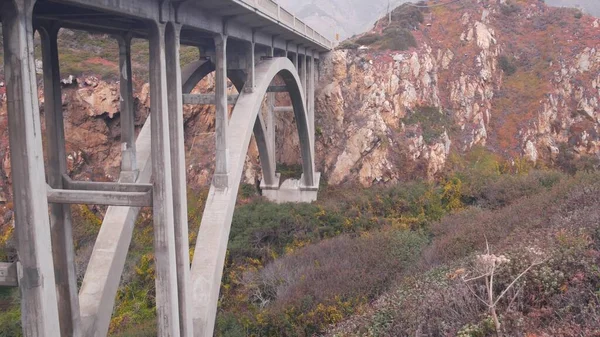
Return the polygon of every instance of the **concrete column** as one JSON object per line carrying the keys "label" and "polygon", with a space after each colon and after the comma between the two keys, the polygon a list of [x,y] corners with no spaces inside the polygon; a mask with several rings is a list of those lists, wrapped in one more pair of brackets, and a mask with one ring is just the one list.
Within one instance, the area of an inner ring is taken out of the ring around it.
{"label": "concrete column", "polygon": [[300,75],[300,79],[303,92],[304,96],[305,101],[306,100],[307,94],[307,67],[308,59],[306,50],[304,50],[302,55],[301,56],[301,60]]}
{"label": "concrete column", "polygon": [[275,107],[275,93],[269,92],[267,95],[267,119],[266,123],[267,125],[266,129],[267,133],[267,137],[266,138],[269,149],[270,156],[269,158],[271,167],[275,173],[276,167],[276,146],[275,113],[274,111]]}
{"label": "concrete column", "polygon": [[223,189],[229,187],[228,174],[229,176],[229,151],[227,141],[227,130],[229,121],[227,99],[227,62],[226,58],[227,40],[228,36],[219,34],[214,38],[215,44],[215,64],[216,68],[215,75],[215,88],[216,110],[215,130],[216,134],[216,163],[213,183],[215,187]]}
{"label": "concrete column", "polygon": [[132,36],[128,34],[116,36],[119,46],[120,84],[120,111],[121,131],[122,157],[121,170],[132,176],[128,177],[132,182],[136,181],[138,168],[136,166],[135,129],[135,112],[133,90],[132,68],[131,61],[131,44]]}
{"label": "concrete column", "polygon": [[175,236],[177,267],[177,279],[180,321],[179,325],[181,336],[193,337],[193,323],[191,309],[190,269],[189,248],[189,239],[187,209],[186,167],[185,160],[184,130],[181,69],[180,62],[180,40],[181,24],[168,23],[166,29],[166,61],[168,96],[170,143],[173,191]]}
{"label": "concrete column", "polygon": [[[57,25],[49,25],[38,28],[41,40],[44,82],[44,108],[46,124],[48,167],[47,171],[48,183],[52,188],[63,189],[63,174],[67,173],[64,127],[60,81],[60,73],[57,40],[59,28]],[[59,316],[62,336],[82,336],[77,284],[75,272],[74,251],[72,228],[72,219],[70,206],[61,204],[50,204],[50,220],[52,240],[52,250],[54,263]]]}
{"label": "concrete column", "polygon": [[177,262],[175,246],[175,239],[173,205],[174,206],[171,163],[169,128],[169,117],[167,75],[165,49],[165,25],[157,22],[152,22],[149,26],[150,64],[151,116],[151,135],[153,186],[153,207],[154,247],[156,270],[156,293],[158,328],[158,336],[166,336],[175,337],[180,336],[180,328],[177,282]]}
{"label": "concrete column", "polygon": [[255,84],[255,50],[254,33],[253,35],[253,41],[248,43],[248,48],[246,57],[247,67],[246,71],[247,75],[246,84],[245,82],[244,90],[249,93],[254,92]]}
{"label": "concrete column", "polygon": [[272,42],[270,47],[268,51],[268,55],[267,56],[271,57],[275,57],[275,36],[272,36]]}
{"label": "concrete column", "polygon": [[19,273],[19,282],[21,297],[21,319],[24,337],[49,337],[60,336],[60,332],[55,279],[52,254],[50,226],[45,185],[42,139],[37,92],[34,52],[32,17],[35,0],[9,0],[0,4],[3,32],[8,121],[14,202],[15,226],[18,243]]}
{"label": "concrete column", "polygon": [[294,66],[299,73],[299,57],[300,47],[298,46],[293,58],[292,63],[293,61]]}
{"label": "concrete column", "polygon": [[308,64],[309,64],[308,87],[308,104],[307,104],[309,115],[309,125],[311,129],[311,133],[314,140],[315,124],[315,66],[314,51],[311,51],[311,53]]}

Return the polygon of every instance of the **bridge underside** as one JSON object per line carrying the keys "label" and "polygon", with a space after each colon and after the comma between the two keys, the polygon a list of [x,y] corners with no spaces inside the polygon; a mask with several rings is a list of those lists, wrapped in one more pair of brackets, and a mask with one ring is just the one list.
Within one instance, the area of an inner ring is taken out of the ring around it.
{"label": "bridge underside", "polygon": [[[151,206],[153,211],[158,336],[212,336],[229,232],[247,150],[253,134],[258,145],[263,175],[261,187],[266,197],[278,202],[308,202],[316,200],[320,177],[314,166],[314,88],[319,53],[328,51],[332,44],[270,0],[177,1],[173,0],[0,0],[0,18],[3,28],[11,158],[18,251],[18,262],[8,265],[0,263],[0,285],[10,284],[21,288],[24,336],[106,336],[134,225],[141,207]],[[67,174],[57,37],[62,27],[109,33],[119,42],[122,146],[121,175],[116,183],[74,182]],[[215,171],[197,239],[193,262],[189,258],[183,113],[183,102],[216,105]],[[76,285],[71,214],[69,204],[95,204],[108,206],[81,288]],[[301,179],[281,182],[276,171],[275,134],[275,111],[293,111],[298,130],[303,172]],[[139,135],[135,138],[131,46],[132,38],[148,39],[150,48],[150,80],[151,114]],[[33,35],[35,29],[39,32],[42,44],[47,167],[45,172],[35,67]],[[181,44],[198,46],[202,58],[181,70],[179,51]],[[196,83],[213,71],[215,75],[215,95],[190,95]],[[275,92],[288,92],[292,106],[284,109],[275,107]],[[240,91],[236,97],[227,96],[227,77]],[[10,278],[2,279],[4,269],[9,271]],[[285,84],[273,85],[276,77]],[[229,105],[233,105],[233,114],[229,117]],[[266,119],[261,112],[266,107]]]}

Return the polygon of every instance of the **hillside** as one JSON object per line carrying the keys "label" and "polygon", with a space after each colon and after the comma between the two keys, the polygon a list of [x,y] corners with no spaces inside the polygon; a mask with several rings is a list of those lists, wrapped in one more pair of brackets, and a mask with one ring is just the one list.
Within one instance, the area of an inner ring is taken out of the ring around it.
{"label": "hillside", "polygon": [[[375,21],[385,13],[387,13],[389,3],[392,9],[401,4],[409,2],[417,3],[419,1],[397,0],[373,0],[369,1],[357,0],[312,0],[306,1],[284,0],[277,0],[281,5],[293,11],[298,17],[316,27],[318,31],[330,34],[329,38],[334,38],[336,33],[343,39],[347,38],[355,34],[359,34],[369,29]],[[600,18],[600,4],[595,0],[545,0],[545,3],[551,6],[561,6],[566,7],[579,8],[586,13]],[[441,0],[430,2],[434,4],[445,2]]]}
{"label": "hillside", "polygon": [[599,20],[572,9],[549,7],[538,1],[500,1],[454,2],[428,9],[404,5],[394,10],[392,24],[385,18],[378,22],[372,30],[345,42],[324,61],[322,78],[334,79],[323,83],[318,100],[318,123],[327,137],[318,138],[318,148],[324,156],[323,169],[332,184],[357,180],[366,186],[377,183],[398,181],[414,175],[431,178],[442,172],[445,165],[454,154],[461,154],[475,146],[483,146],[514,162],[524,159],[538,166],[561,165],[565,158],[577,157],[587,162],[597,162],[598,154],[599,83],[600,55],[598,51],[600,28]]}

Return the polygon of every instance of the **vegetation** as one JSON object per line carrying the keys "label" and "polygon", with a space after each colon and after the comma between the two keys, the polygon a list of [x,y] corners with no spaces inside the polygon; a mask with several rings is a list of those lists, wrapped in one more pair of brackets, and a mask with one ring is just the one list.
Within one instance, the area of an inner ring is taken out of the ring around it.
{"label": "vegetation", "polygon": [[378,22],[376,26],[381,26],[381,32],[372,33],[368,33],[356,38],[352,38],[343,42],[337,49],[356,49],[361,46],[368,46],[377,49],[402,51],[418,45],[411,31],[416,30],[424,20],[422,11],[418,8],[405,4],[393,10],[391,14],[391,24],[387,17]]}
{"label": "vegetation", "polygon": [[417,106],[411,111],[409,111],[406,117],[403,121],[406,125],[418,125],[421,129],[423,138],[428,144],[436,140],[446,131],[450,131],[450,129],[453,124],[453,119],[449,112],[444,111],[440,111],[440,109],[435,107]]}
{"label": "vegetation", "polygon": [[505,55],[501,55],[498,60],[499,66],[501,70],[508,76],[513,75],[517,70],[517,68],[515,64],[515,60]]}
{"label": "vegetation", "polygon": [[[598,289],[600,279],[595,271],[596,256],[589,251],[599,247],[596,202],[600,189],[598,173],[580,171],[570,175],[552,170],[536,170],[524,164],[509,164],[481,147],[464,156],[452,156],[445,175],[436,182],[414,181],[393,186],[364,189],[350,186],[325,188],[318,203],[276,205],[263,200],[250,185],[244,185],[233,221],[219,305],[216,336],[310,336],[321,333],[355,315],[361,315],[359,330],[373,336],[393,335],[393,331],[405,331],[412,335],[419,329],[433,335],[486,336],[497,329],[488,308],[477,299],[462,280],[465,269],[486,246],[486,237],[495,252],[503,252],[509,261],[495,271],[492,298],[501,298],[497,305],[498,322],[507,336],[531,328],[520,324],[525,314],[536,313],[541,321],[559,323],[558,318],[549,318],[544,310],[561,310],[561,317],[573,317],[575,304],[594,303],[596,290],[583,294],[582,289]],[[135,230],[126,269],[118,294],[110,330],[113,336],[155,336],[155,302],[151,220],[149,212],[143,211]],[[73,208],[76,225],[74,231],[78,254],[85,254],[99,228],[98,208]],[[15,290],[0,294],[0,322],[7,322],[5,331],[11,336],[19,336],[18,294]],[[206,190],[189,191],[190,241],[194,243],[206,197]],[[532,268],[513,285],[508,285],[532,263],[530,248],[544,252],[544,263]],[[597,319],[594,312],[586,309],[584,316],[590,323]],[[358,331],[345,331],[339,335],[349,336]],[[473,284],[473,292],[480,292],[479,285]]]}

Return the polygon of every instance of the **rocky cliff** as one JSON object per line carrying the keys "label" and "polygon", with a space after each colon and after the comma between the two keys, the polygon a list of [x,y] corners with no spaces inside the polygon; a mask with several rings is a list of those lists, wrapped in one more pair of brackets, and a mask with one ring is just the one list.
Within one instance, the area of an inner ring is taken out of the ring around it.
{"label": "rocky cliff", "polygon": [[[539,165],[552,165],[561,154],[597,156],[600,151],[600,140],[598,135],[600,87],[600,21],[575,10],[548,7],[541,1],[475,0],[430,3],[431,7],[425,8],[404,5],[394,10],[391,24],[385,18],[375,24],[372,30],[342,44],[342,48],[332,52],[321,60],[316,115],[317,165],[330,184],[359,183],[365,186],[399,181],[415,177],[433,178],[442,172],[451,154],[463,154],[473,148],[483,146],[509,160],[524,158]],[[119,139],[118,84],[110,80],[110,74],[101,79],[91,76],[82,76],[77,83],[65,85],[63,96],[71,174],[80,179],[116,180],[120,158]],[[185,106],[188,178],[193,187],[209,183],[213,153],[214,108]],[[90,45],[101,40],[67,32],[62,35],[61,50],[84,51],[78,65],[103,64],[103,70],[116,68],[116,54],[111,61],[106,51],[116,46],[102,42],[105,48],[71,48],[73,37]],[[299,163],[298,142],[292,115],[281,114],[277,121],[278,163],[292,165]],[[10,169],[4,88],[0,82],[0,151],[3,161],[0,183],[3,193],[7,195]],[[144,84],[143,70],[137,70],[141,75],[136,86],[137,124],[140,128],[149,112],[148,84]],[[260,177],[257,152],[252,144],[244,180],[254,184]],[[143,68],[145,47],[138,44],[134,68]],[[210,92],[213,84],[210,78],[197,87],[197,91]]]}
{"label": "rocky cliff", "polygon": [[477,146],[484,146],[510,160],[524,158],[539,165],[552,164],[563,151],[575,156],[588,155],[597,157],[600,150],[599,125],[600,71],[600,25],[598,19],[583,15],[575,10],[548,7],[541,1],[480,0],[455,2],[424,8],[403,5],[395,10],[391,26],[386,18],[375,24],[373,30],[343,44],[323,60],[317,108],[318,153],[322,168],[332,185],[355,180],[366,186],[381,182],[391,182],[417,175],[432,178],[442,170],[451,152],[461,154]]}

